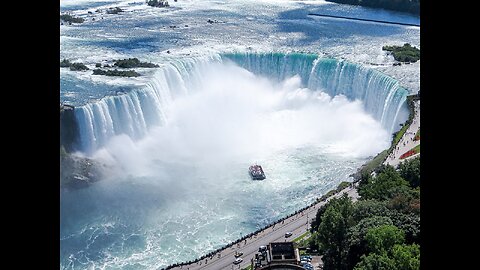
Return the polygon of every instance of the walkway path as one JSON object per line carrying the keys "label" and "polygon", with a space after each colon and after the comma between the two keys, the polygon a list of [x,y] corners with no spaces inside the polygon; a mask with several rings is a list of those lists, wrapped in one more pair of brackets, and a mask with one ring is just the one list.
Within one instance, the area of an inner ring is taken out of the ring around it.
{"label": "walkway path", "polygon": [[[170,269],[186,269],[190,270],[205,269],[213,270],[228,269],[241,269],[250,265],[251,261],[261,245],[265,246],[272,242],[280,242],[291,241],[309,230],[311,222],[320,206],[325,204],[334,197],[338,197],[346,192],[355,202],[358,198],[358,194],[356,190],[356,186],[351,186],[328,198],[326,201],[319,202],[291,217],[273,225],[237,245],[224,249],[210,258],[205,259],[200,262],[177,267]],[[242,253],[243,262],[237,265],[232,264],[235,259],[234,255],[236,251]],[[285,232],[292,232],[292,236],[285,238]]]}
{"label": "walkway path", "polygon": [[414,101],[414,106],[415,114],[412,123],[398,143],[397,146],[387,158],[383,164],[388,164],[396,167],[404,160],[416,157],[420,155],[420,153],[416,154],[404,159],[400,159],[400,156],[409,150],[416,146],[420,144],[420,140],[414,141],[413,139],[416,133],[420,127],[420,100],[416,100],[418,101]]}

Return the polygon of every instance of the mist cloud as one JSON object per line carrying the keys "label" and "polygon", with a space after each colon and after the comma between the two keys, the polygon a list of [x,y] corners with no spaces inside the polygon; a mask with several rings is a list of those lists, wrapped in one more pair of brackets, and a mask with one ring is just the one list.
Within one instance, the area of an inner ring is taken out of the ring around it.
{"label": "mist cloud", "polygon": [[253,74],[233,64],[212,64],[203,71],[203,81],[192,89],[189,95],[178,97],[167,110],[168,123],[150,131],[148,137],[134,143],[128,136],[118,136],[110,141],[103,150],[97,152],[97,156],[115,163],[121,169],[135,175],[147,174],[157,172],[159,164],[195,164],[199,166],[226,163],[236,160],[253,161],[270,156],[280,151],[305,147],[317,147],[326,153],[337,155],[356,157],[369,157],[388,147],[390,137],[380,124],[364,111],[361,101],[350,101],[343,96],[332,97],[321,91],[312,91],[306,88],[302,88],[300,78],[295,76],[280,82],[273,82]]}

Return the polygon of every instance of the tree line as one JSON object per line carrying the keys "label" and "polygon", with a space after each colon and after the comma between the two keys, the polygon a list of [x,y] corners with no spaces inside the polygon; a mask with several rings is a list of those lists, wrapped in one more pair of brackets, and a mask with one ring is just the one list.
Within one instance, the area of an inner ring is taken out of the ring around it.
{"label": "tree line", "polygon": [[308,244],[311,249],[317,249],[323,256],[324,270],[345,270],[349,269],[360,270],[388,269],[411,270],[420,268],[420,158],[414,158],[401,163],[397,169],[389,165],[381,165],[375,172],[374,176],[367,174],[362,175],[358,189],[360,199],[354,203],[345,193],[342,197],[333,199],[319,209],[310,230],[312,234]]}

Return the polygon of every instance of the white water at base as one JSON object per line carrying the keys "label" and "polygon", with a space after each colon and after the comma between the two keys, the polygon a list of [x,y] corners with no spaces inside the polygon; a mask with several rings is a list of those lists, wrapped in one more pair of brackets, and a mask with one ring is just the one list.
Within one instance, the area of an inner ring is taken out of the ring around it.
{"label": "white water at base", "polygon": [[130,136],[119,136],[108,142],[105,146],[106,151],[116,158],[115,163],[126,169],[122,173],[138,172],[148,176],[149,167],[158,162],[181,163],[191,164],[200,161],[205,164],[245,160],[253,162],[257,159],[262,159],[278,151],[314,146],[322,148],[324,153],[332,153],[348,157],[367,157],[375,154],[388,147],[390,136],[374,118],[365,112],[361,101],[350,101],[343,95],[332,97],[321,91],[314,91],[301,87],[300,77],[295,76],[278,83],[257,76],[235,65],[216,63],[202,69],[204,83],[189,90],[189,94],[177,98],[162,110],[168,117],[163,125],[153,128],[145,138],[140,140],[132,140]]}

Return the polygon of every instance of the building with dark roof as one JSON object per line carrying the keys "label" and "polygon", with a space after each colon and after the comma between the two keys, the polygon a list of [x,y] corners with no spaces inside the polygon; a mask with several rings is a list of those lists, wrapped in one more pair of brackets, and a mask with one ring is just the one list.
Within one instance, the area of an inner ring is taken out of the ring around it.
{"label": "building with dark roof", "polygon": [[253,260],[251,265],[252,269],[256,270],[279,269],[277,270],[286,269],[304,269],[300,264],[300,258],[298,249],[294,247],[294,242],[271,242],[267,247],[267,248],[258,252]]}

